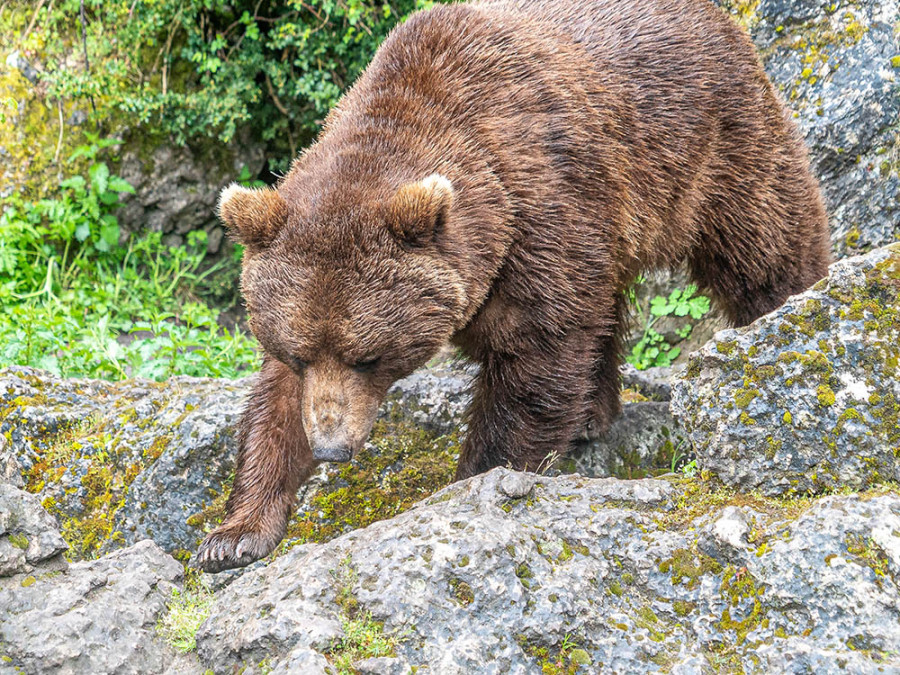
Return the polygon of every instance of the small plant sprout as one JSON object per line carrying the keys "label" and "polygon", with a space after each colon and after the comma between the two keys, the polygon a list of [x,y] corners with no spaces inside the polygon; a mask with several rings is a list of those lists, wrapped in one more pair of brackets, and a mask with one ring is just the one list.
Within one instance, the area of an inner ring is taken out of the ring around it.
{"label": "small plant sprout", "polygon": [[157,632],[175,649],[181,653],[187,653],[196,649],[196,634],[203,622],[209,616],[213,601],[213,592],[197,578],[194,582],[187,583],[183,592],[174,588],[172,596],[167,604],[168,610],[160,619],[157,625]]}
{"label": "small plant sprout", "polygon": [[[651,299],[648,312],[641,304],[635,290],[636,286],[645,282],[645,278],[640,276],[626,292],[629,303],[635,308],[643,329],[641,337],[625,360],[639,370],[661,366],[669,366],[681,353],[680,347],[673,346],[653,327],[661,317],[671,316],[693,320],[699,320],[710,311],[710,299],[697,293],[697,287],[692,284],[683,289],[673,289],[667,297],[657,296]],[[683,340],[689,337],[693,329],[693,324],[689,322],[675,330],[676,335]]]}

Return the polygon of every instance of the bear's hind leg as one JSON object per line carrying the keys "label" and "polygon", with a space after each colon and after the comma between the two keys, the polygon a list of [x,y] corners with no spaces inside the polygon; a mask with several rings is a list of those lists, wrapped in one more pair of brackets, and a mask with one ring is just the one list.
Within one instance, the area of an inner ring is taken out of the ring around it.
{"label": "bear's hind leg", "polygon": [[[691,253],[688,262],[693,279],[703,291],[711,295],[733,326],[747,325],[759,317],[781,306],[789,296],[804,291],[827,274],[831,259],[827,220],[819,198],[806,192],[806,205],[779,208],[779,204],[764,203],[740,209],[726,202],[710,205],[702,219],[700,240]],[[792,195],[789,191],[780,198],[789,199]]]}
{"label": "bear's hind leg", "polygon": [[209,572],[216,572],[246,565],[269,554],[283,538],[299,485],[309,477],[316,465],[309,448],[303,428],[300,407],[303,383],[287,366],[272,358],[266,358],[241,422],[238,457],[233,490],[227,502],[224,522],[204,539],[194,558],[193,565]]}

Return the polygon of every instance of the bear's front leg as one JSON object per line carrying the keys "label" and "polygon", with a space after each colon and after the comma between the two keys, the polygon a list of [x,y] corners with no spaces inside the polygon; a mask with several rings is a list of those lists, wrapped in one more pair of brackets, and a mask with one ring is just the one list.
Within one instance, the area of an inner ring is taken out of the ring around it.
{"label": "bear's front leg", "polygon": [[598,340],[585,331],[572,330],[562,338],[544,335],[515,352],[489,353],[483,363],[475,388],[469,416],[469,432],[462,449],[456,475],[457,481],[481,473],[498,466],[508,466],[514,469],[536,471],[547,466],[548,456],[565,454],[577,431],[590,418],[593,408],[592,395],[595,390],[594,371]]}
{"label": "bear's front leg", "polygon": [[297,489],[309,476],[317,464],[313,459],[302,424],[301,407],[302,381],[288,367],[271,357],[266,357],[240,425],[237,464],[232,492],[226,504],[226,514],[223,523],[206,537],[198,549],[193,564],[207,572],[216,572],[246,565],[269,554],[283,538],[294,504]]}

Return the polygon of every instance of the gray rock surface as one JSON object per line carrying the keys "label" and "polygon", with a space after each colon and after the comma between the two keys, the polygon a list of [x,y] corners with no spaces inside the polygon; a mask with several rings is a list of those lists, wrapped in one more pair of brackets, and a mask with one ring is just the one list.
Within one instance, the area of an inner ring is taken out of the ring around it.
{"label": "gray rock surface", "polygon": [[757,3],[738,0],[717,0],[740,17],[758,46],[767,71],[798,120],[809,148],[813,170],[820,179],[831,219],[833,238],[837,250],[842,253],[890,243],[900,236],[900,87],[900,64],[892,60],[900,54],[900,4],[895,0],[870,0],[834,2],[830,0],[763,0]]}
{"label": "gray rock surface", "polygon": [[691,357],[685,376],[674,383],[671,410],[687,431],[701,467],[712,471],[725,483],[743,490],[760,489],[767,495],[845,487],[859,488],[880,480],[900,480],[900,425],[900,380],[897,376],[900,350],[900,243],[833,264],[828,277],[806,292],[790,298],[784,306],[742,329],[723,331]]}
{"label": "gray rock surface", "polygon": [[608,431],[596,439],[577,444],[571,452],[556,464],[567,473],[576,473],[588,477],[599,477],[640,478],[672,469],[673,458],[677,464],[691,453],[687,436],[672,416],[667,402],[648,402],[625,403],[621,416],[615,420]]}
{"label": "gray rock surface", "polygon": [[0,580],[0,654],[5,666],[11,672],[67,674],[142,674],[163,672],[173,654],[156,633],[156,623],[183,572],[182,566],[149,540],[97,560],[73,564],[64,570],[31,576],[20,575]]}
{"label": "gray rock surface", "polygon": [[419,370],[394,384],[389,391],[386,403],[382,409],[380,416],[384,417],[395,411],[413,423],[429,431],[439,434],[447,434],[459,429],[464,412],[471,399],[469,391],[473,378],[477,375],[477,367],[460,360],[455,360],[451,357]]}
{"label": "gray rock surface", "polygon": [[[33,369],[10,368],[0,373],[0,474],[8,481],[26,485],[57,516],[67,538],[76,542],[74,557],[87,557],[150,538],[167,551],[192,550],[212,524],[202,516],[208,511],[219,517],[234,465],[236,426],[253,378],[233,381],[179,377],[162,384],[139,380],[116,383],[94,380],[63,380]],[[382,419],[401,419],[434,435],[448,433],[457,427],[468,398],[466,389],[471,376],[469,367],[442,362],[395,384],[381,413]],[[341,467],[326,467],[320,483],[338,480]]]}
{"label": "gray rock surface", "polygon": [[170,435],[157,436],[156,444],[165,446],[157,459],[140,472],[130,485],[124,502],[116,514],[114,529],[122,533],[122,540],[126,545],[149,537],[168,552],[192,547],[199,535],[198,529],[190,524],[190,517],[221,493],[223,485],[232,474],[237,446],[235,428],[242,412],[248,388],[246,381],[170,380],[170,403],[162,407],[152,419],[153,428],[160,430],[171,429]]}
{"label": "gray rock surface", "polygon": [[45,511],[37,497],[6,483],[0,483],[0,578],[20,573],[31,573],[38,564],[42,567],[55,566],[59,561],[60,554],[68,548],[58,531],[55,519]]}
{"label": "gray rock surface", "polygon": [[186,234],[192,230],[203,229],[208,233],[207,245],[211,253],[217,253],[222,242],[224,233],[217,217],[216,205],[220,190],[234,180],[245,166],[254,177],[264,165],[264,150],[261,144],[252,142],[247,135],[227,146],[212,142],[206,149],[182,147],[164,143],[148,149],[141,146],[141,132],[133,134],[137,142],[125,145],[118,173],[136,189],[135,195],[123,195],[124,206],[117,215],[126,230],[135,231],[147,229],[164,233],[169,244],[182,245]]}
{"label": "gray rock surface", "polygon": [[638,370],[628,363],[620,367],[623,388],[635,391],[652,401],[669,401],[671,397],[671,381],[674,375],[679,371],[681,367],[653,367],[642,370]]}
{"label": "gray rock surface", "polygon": [[59,379],[40,371],[12,367],[0,373],[0,429],[19,464],[29,491],[36,493],[63,527],[63,534],[76,543],[73,553],[78,558],[150,538],[169,551],[192,546],[203,533],[187,524],[187,519],[215,497],[231,474],[235,449],[234,428],[247,392],[248,382],[179,377],[162,384],[141,380],[113,383],[97,380]]}
{"label": "gray rock surface", "polygon": [[38,73],[25,57],[24,58],[19,50],[14,50],[7,55],[5,62],[7,67],[20,71],[23,77],[33,84],[37,83],[38,77]]}
{"label": "gray rock surface", "polygon": [[338,657],[341,642],[356,621],[378,621],[382,635],[395,641],[393,658],[442,673],[538,673],[545,663],[586,663],[585,672],[691,672],[744,669],[749,672],[869,672],[881,666],[887,673],[900,668],[900,592],[900,494],[889,491],[800,502],[742,498],[729,505],[691,481],[684,487],[657,480],[627,481],[573,477],[550,478],[498,469],[443,490],[402,515],[343,536],[327,544],[299,546],[264,568],[247,573],[219,593],[210,617],[197,634],[200,665],[221,672],[266,661],[277,672],[289,672],[287,664],[315,653]]}

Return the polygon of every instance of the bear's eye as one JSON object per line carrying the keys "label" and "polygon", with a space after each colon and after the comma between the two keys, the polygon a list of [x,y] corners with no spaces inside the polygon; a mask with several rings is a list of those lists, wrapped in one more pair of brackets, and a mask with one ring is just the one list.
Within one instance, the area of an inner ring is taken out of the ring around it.
{"label": "bear's eye", "polygon": [[373,358],[357,361],[350,367],[355,371],[359,373],[370,373],[377,367],[380,361],[380,357]]}
{"label": "bear's eye", "polygon": [[297,357],[290,356],[287,361],[287,365],[293,369],[296,373],[301,373],[308,367],[308,362],[304,360]]}

